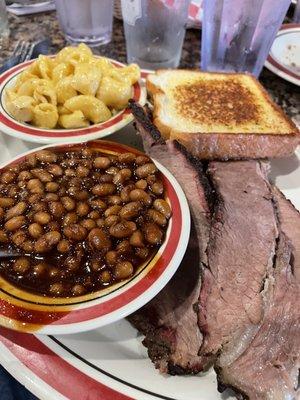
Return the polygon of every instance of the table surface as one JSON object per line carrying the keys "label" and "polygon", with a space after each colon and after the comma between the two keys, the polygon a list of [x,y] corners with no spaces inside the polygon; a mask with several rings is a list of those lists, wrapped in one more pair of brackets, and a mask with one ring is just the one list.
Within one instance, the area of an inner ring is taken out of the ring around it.
{"label": "table surface", "polygon": [[[9,22],[11,34],[9,40],[0,47],[0,64],[5,58],[10,56],[15,44],[19,40],[30,40],[34,41],[49,37],[53,44],[51,51],[54,53],[66,45],[64,38],[59,28],[55,12],[46,13],[19,17],[9,14]],[[277,104],[281,106],[289,117],[291,117],[298,126],[300,126],[300,88],[280,78],[264,68],[260,77],[261,81]],[[180,67],[187,68],[199,68],[201,31],[194,29],[188,29],[184,43]],[[126,49],[122,21],[115,19],[114,24],[112,43],[95,49],[95,52],[126,63]]]}
{"label": "table surface", "polygon": [[[49,37],[53,44],[51,51],[53,54],[66,45],[57,22],[55,12],[19,17],[13,15],[9,15],[9,20],[11,33],[8,42],[0,44],[0,65],[5,58],[10,56],[15,44],[19,40],[30,40],[34,41]],[[264,69],[261,75],[261,81],[273,98],[300,127],[300,89],[296,86],[279,78],[271,72]],[[198,30],[188,30],[187,32],[182,54],[181,67],[186,68],[199,68],[200,54],[200,40],[201,32]],[[94,50],[98,53],[121,61],[126,63],[126,55],[125,42],[122,22],[114,19],[114,31],[112,43]],[[0,368],[0,398],[9,400],[34,399],[28,392],[23,391],[21,387],[17,384]],[[35,147],[37,145],[23,142],[14,138],[5,136],[0,136],[0,147],[2,152],[1,161],[2,162],[27,149]],[[109,139],[120,141],[124,141],[124,134],[121,139],[119,131]],[[130,143],[129,144],[138,147],[140,143]]]}

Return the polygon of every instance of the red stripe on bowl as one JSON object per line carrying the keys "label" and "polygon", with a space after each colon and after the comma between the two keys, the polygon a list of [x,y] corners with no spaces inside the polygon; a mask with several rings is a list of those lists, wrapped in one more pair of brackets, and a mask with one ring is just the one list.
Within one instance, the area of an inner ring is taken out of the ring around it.
{"label": "red stripe on bowl", "polygon": [[13,355],[23,364],[28,368],[37,376],[55,390],[70,400],[77,400],[79,395],[83,398],[85,392],[89,400],[132,400],[134,399],[114,390],[88,376],[65,361],[40,341],[33,335],[16,332],[5,328],[0,328],[0,340]]}
{"label": "red stripe on bowl", "polygon": [[[66,137],[83,136],[95,132],[100,131],[108,127],[112,126],[122,120],[123,116],[123,113],[115,116],[106,123],[82,130],[71,130],[73,131],[67,130],[63,131],[59,130],[55,131],[49,130],[45,130],[33,129],[28,126],[28,127],[21,124],[16,123],[10,119],[8,119],[5,115],[0,113],[0,122],[1,122],[10,128],[15,130],[26,135],[30,135],[46,137]],[[102,125],[107,124],[104,126]]]}
{"label": "red stripe on bowl", "polygon": [[33,60],[28,60],[30,61],[25,62],[14,67],[3,73],[0,77],[0,84],[1,84],[12,75],[16,72],[23,69],[32,63],[33,63]]}
{"label": "red stripe on bowl", "polygon": [[147,70],[142,70],[141,73],[141,77],[144,79],[148,78],[146,77],[152,72],[145,71]]}

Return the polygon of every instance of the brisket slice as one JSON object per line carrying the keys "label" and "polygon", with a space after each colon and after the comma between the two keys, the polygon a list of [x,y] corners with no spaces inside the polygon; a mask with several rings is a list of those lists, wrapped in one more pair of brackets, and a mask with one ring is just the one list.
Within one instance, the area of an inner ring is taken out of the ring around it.
{"label": "brisket slice", "polygon": [[192,157],[185,149],[182,145],[175,141],[164,141],[158,130],[152,122],[150,118],[149,111],[145,112],[141,106],[134,102],[130,101],[130,107],[135,119],[136,128],[142,138],[144,148],[147,154],[161,163],[173,174],[183,189],[187,198],[189,205],[192,219],[195,226],[201,254],[201,261],[206,261],[206,249],[208,241],[210,225],[210,208],[207,201],[212,197],[209,182],[204,173],[202,164],[199,160]]}
{"label": "brisket slice", "polygon": [[199,317],[201,331],[205,335],[200,354],[207,355],[218,354],[225,351],[230,352],[235,357],[245,348],[252,337],[263,316],[263,296],[261,292],[268,269],[272,268],[277,236],[277,225],[270,185],[267,180],[264,166],[260,163],[255,161],[235,161],[231,162],[210,162],[207,173],[215,190],[216,200],[207,250],[208,266],[204,272],[200,298]]}
{"label": "brisket slice", "polygon": [[196,304],[199,296],[201,281],[199,263],[199,250],[197,241],[194,236],[191,236],[186,253],[176,273],[170,281],[160,293],[151,301],[147,305],[128,317],[129,321],[145,336],[143,343],[148,350],[149,357],[155,365],[161,372],[173,375],[191,374],[197,373],[203,369],[203,363],[202,358],[197,355],[202,342],[202,336],[197,323],[197,315],[194,309],[194,304]]}
{"label": "brisket slice", "polygon": [[277,207],[281,230],[280,238],[276,253],[275,269],[270,271],[265,283],[264,295],[265,305],[265,315],[252,341],[244,352],[235,359],[221,356],[218,363],[219,380],[223,385],[232,387],[244,394],[245,398],[252,400],[295,400],[300,398],[300,392],[298,385],[300,362],[300,278],[299,274],[300,264],[300,214],[284,196],[280,193],[278,189],[274,188],[274,195]]}
{"label": "brisket slice", "polygon": [[187,251],[176,274],[161,292],[145,306],[129,317],[130,322],[145,335],[144,344],[148,349],[149,356],[159,370],[173,374],[197,373],[203,369],[204,358],[197,356],[202,343],[202,336],[198,324],[197,314],[195,306],[197,305],[201,286],[201,272],[202,264],[206,262],[206,248],[208,240],[210,216],[205,194],[208,183],[201,180],[202,170],[202,164],[191,158],[188,158],[181,146],[173,142],[164,142],[156,128],[140,106],[132,103],[131,107],[136,119],[137,128],[142,137],[146,152],[164,165],[174,174],[183,188],[189,202],[192,219],[192,230]]}
{"label": "brisket slice", "polygon": [[291,202],[285,198],[283,194],[275,187],[273,191],[276,200],[279,213],[279,218],[281,229],[286,235],[290,239],[293,249],[292,254],[292,258],[291,263],[296,280],[300,283],[300,215],[299,211],[295,208]]}
{"label": "brisket slice", "polygon": [[[187,253],[179,269],[165,289],[145,307],[132,317],[133,322],[146,336],[145,341],[150,357],[162,371],[174,374],[197,372],[214,358],[220,386],[230,386],[250,400],[295,400],[300,398],[298,386],[300,335],[299,307],[300,299],[299,275],[300,267],[300,215],[276,188],[271,188],[267,180],[264,165],[255,161],[222,163],[211,161],[206,172],[210,180],[208,184],[201,163],[194,161],[182,147],[173,141],[163,142],[158,131],[147,117],[147,126],[136,116],[147,152],[167,166],[177,178],[185,189],[190,203],[193,220],[198,217],[199,198],[201,207],[200,215],[206,224],[204,230],[199,218],[194,225]],[[195,327],[194,307],[201,284],[198,264],[204,269],[199,308],[199,324],[204,335],[204,341]],[[210,222],[207,200],[215,189],[213,218]],[[186,162],[199,172],[193,175],[187,175]],[[196,348],[203,342],[199,358]],[[195,180],[201,189],[195,189]],[[197,241],[200,237],[200,245],[197,249]]]}

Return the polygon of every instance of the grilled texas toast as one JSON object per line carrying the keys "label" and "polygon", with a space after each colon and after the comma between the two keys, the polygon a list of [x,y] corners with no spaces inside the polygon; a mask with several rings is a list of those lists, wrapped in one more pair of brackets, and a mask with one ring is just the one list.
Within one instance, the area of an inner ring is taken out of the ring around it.
{"label": "grilled texas toast", "polygon": [[176,139],[186,146],[193,154],[203,159],[231,159],[277,157],[283,157],[291,154],[300,142],[300,135],[297,128],[271,99],[265,90],[255,78],[247,74],[235,74],[213,73],[184,70],[161,70],[147,77],[147,89],[153,98],[154,106],[154,122],[161,132],[167,138]]}

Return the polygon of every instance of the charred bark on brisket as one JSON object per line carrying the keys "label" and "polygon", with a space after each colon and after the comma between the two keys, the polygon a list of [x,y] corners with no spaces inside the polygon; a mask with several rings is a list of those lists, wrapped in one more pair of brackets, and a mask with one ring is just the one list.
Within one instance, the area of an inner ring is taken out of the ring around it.
{"label": "charred bark on brisket", "polygon": [[206,248],[208,240],[210,220],[210,211],[206,200],[209,186],[203,173],[202,164],[197,160],[190,156],[180,144],[163,140],[150,118],[138,104],[131,103],[131,108],[136,120],[136,126],[142,137],[146,152],[166,166],[175,176],[184,189],[189,202],[192,219],[192,232],[186,254],[178,270],[170,282],[154,300],[128,318],[145,336],[144,344],[148,349],[149,356],[156,366],[163,372],[167,372],[171,374],[178,374],[197,373],[203,369],[203,365],[207,363],[206,357],[200,357],[198,353],[202,342],[202,336],[198,324],[197,307],[200,290],[202,265],[206,262]]}

